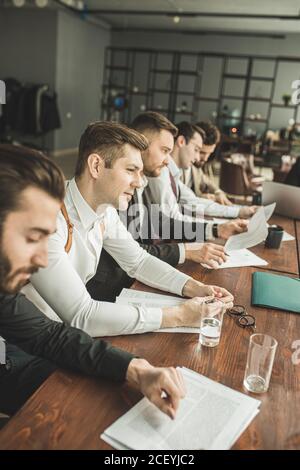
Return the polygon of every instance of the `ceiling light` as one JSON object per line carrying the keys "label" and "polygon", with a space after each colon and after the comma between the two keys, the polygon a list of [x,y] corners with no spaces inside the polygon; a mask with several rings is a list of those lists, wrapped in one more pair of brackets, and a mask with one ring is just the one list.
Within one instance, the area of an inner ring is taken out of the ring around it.
{"label": "ceiling light", "polygon": [[35,3],[37,7],[41,8],[45,8],[48,4],[48,0],[35,0]]}
{"label": "ceiling light", "polygon": [[25,0],[13,0],[13,4],[14,6],[19,8],[24,6],[25,4]]}
{"label": "ceiling light", "polygon": [[176,25],[177,24],[180,22],[180,16],[175,16],[173,17],[173,21]]}

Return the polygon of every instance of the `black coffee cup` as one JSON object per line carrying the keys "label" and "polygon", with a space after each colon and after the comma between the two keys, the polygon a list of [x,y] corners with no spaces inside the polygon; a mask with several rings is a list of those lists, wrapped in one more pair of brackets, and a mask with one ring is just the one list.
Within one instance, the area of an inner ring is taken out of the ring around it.
{"label": "black coffee cup", "polygon": [[262,205],[262,193],[258,192],[254,192],[256,193],[253,193],[252,200],[252,204],[254,205],[258,205],[256,206]]}
{"label": "black coffee cup", "polygon": [[283,227],[276,225],[270,225],[268,229],[268,235],[265,241],[265,246],[268,248],[278,249],[280,247],[283,236],[284,231]]}

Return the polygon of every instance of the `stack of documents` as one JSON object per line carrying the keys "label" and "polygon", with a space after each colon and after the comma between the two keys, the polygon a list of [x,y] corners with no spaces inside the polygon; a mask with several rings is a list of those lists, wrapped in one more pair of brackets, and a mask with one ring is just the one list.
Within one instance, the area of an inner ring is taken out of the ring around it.
{"label": "stack of documents", "polygon": [[[116,299],[115,303],[125,305],[129,305],[137,307],[143,306],[149,308],[160,308],[174,306],[179,305],[188,300],[178,297],[173,297],[169,295],[158,294],[141,291],[130,289],[123,288],[120,294]],[[199,333],[199,328],[189,327],[175,327],[171,328],[165,328],[157,330],[158,332],[167,333],[165,332],[186,333]]]}
{"label": "stack of documents", "polygon": [[104,431],[101,438],[113,447],[120,450],[202,450],[229,450],[259,412],[260,401],[211,380],[187,368],[180,368],[184,378],[187,390],[187,395],[180,403],[175,420],[170,419],[145,398],[138,403],[130,410]]}

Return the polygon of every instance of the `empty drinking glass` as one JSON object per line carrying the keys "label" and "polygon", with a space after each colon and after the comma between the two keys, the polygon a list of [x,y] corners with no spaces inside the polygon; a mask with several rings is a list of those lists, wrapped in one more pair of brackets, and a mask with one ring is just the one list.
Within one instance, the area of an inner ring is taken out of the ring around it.
{"label": "empty drinking glass", "polygon": [[244,385],[247,390],[254,393],[265,393],[268,389],[276,350],[278,343],[273,337],[263,334],[253,334],[250,338],[244,381]]}

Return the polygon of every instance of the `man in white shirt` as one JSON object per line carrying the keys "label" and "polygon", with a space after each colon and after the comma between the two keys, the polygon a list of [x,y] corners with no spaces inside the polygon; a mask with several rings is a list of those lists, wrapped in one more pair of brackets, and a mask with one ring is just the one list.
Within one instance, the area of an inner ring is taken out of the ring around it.
{"label": "man in white shirt", "polygon": [[88,126],[80,140],[79,153],[75,176],[67,185],[65,203],[65,215],[61,212],[58,217],[56,233],[49,238],[49,264],[47,268],[33,275],[31,279],[32,285],[25,288],[27,297],[48,315],[82,329],[92,336],[101,336],[149,332],[163,327],[199,325],[200,309],[199,299],[187,301],[178,307],[162,308],[146,308],[142,306],[123,306],[94,300],[90,296],[85,285],[95,274],[103,247],[113,257],[127,274],[150,286],[176,294],[191,297],[215,296],[225,302],[231,303],[233,299],[232,295],[221,287],[207,286],[182,273],[143,250],[127,231],[117,213],[116,208],[126,210],[135,190],[141,186],[141,175],[143,167],[140,151],[145,151],[148,145],[147,140],[137,132],[119,124],[106,122],[97,122]]}
{"label": "man in white shirt", "polygon": [[[146,189],[149,198],[153,203],[160,204],[165,214],[176,219],[189,221],[193,220],[191,208],[194,209],[196,217],[203,217],[203,215],[218,217],[233,218],[239,217],[243,218],[247,218],[253,215],[257,209],[255,206],[245,207],[236,205],[232,206],[224,206],[213,201],[206,199],[197,197],[192,190],[185,185],[181,180],[182,170],[188,168],[196,161],[200,159],[200,154],[202,143],[201,133],[196,126],[185,121],[178,125],[178,134],[172,154],[167,167],[162,170],[159,177],[148,178],[148,185]],[[182,211],[188,209],[189,214],[183,214]]]}

